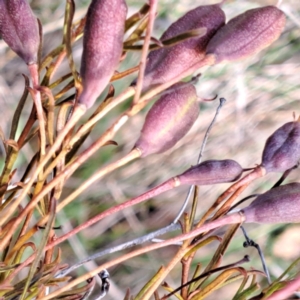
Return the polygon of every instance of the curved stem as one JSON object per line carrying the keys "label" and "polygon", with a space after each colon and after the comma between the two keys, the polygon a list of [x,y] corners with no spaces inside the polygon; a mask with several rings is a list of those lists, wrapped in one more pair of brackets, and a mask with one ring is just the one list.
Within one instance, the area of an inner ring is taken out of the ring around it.
{"label": "curved stem", "polygon": [[[55,152],[57,150],[58,150],[65,137],[74,126],[87,109],[82,106],[77,106],[74,111],[72,117],[58,136],[55,141],[53,145],[49,150],[49,151],[40,162],[37,167],[33,173],[29,181],[23,189],[19,196],[4,213],[1,214],[0,221],[0,226],[4,224],[9,218],[14,213],[21,202],[27,194],[34,183],[37,177],[43,169],[43,168]],[[18,226],[22,221],[23,216],[29,212],[49,191],[45,192],[46,189],[43,189],[38,198],[33,198],[31,201],[18,217],[11,228],[9,232],[1,242],[0,245],[0,249],[4,249],[3,248],[9,240],[11,236]],[[50,182],[50,183],[54,181],[55,179]],[[54,184],[51,188],[53,188]]]}
{"label": "curved stem", "polygon": [[143,44],[142,55],[140,60],[138,77],[137,79],[136,92],[133,101],[134,104],[138,102],[142,91],[144,75],[145,70],[146,66],[146,62],[149,48],[151,36],[154,24],[155,17],[157,5],[157,0],[150,0],[150,1],[149,21],[147,26],[145,39]]}
{"label": "curved stem", "polygon": [[84,135],[89,129],[91,127],[96,123],[105,115],[112,109],[116,106],[121,103],[125,100],[134,95],[135,91],[134,87],[128,87],[125,91],[118,96],[112,101],[101,111],[96,115],[84,124],[77,132],[70,141],[70,142],[71,147],[73,145],[78,141],[80,137]]}
{"label": "curved stem", "polygon": [[[65,137],[85,112],[86,110],[85,106],[81,105],[77,105],[74,109],[71,119],[69,120],[64,128],[57,137],[53,145],[43,159],[38,165],[36,170],[32,174],[31,178],[24,188],[19,196],[5,213],[0,216],[0,226],[4,224],[13,213],[27,194],[34,183],[35,180],[38,175],[43,169],[43,168],[53,155],[60,147]],[[131,95],[129,94],[134,92],[134,89],[127,89],[112,101],[96,116],[98,120],[105,115],[112,109],[119,104],[128,98]],[[25,209],[27,212],[28,207],[34,207],[56,184],[60,180],[64,178],[65,174],[61,172],[61,174],[52,180],[43,190],[36,198],[32,199],[29,205]],[[116,129],[123,125],[117,122],[104,134],[100,140],[102,144],[100,146],[106,143],[110,139],[111,139]],[[10,234],[14,232],[19,224],[21,223],[22,219],[20,215],[14,224],[10,231]],[[6,235],[5,239],[2,240],[0,244],[0,249],[3,249],[4,245],[9,241],[10,235]],[[78,140],[76,139],[72,139],[74,143]],[[71,170],[66,168],[65,170]]]}
{"label": "curved stem", "polygon": [[97,215],[91,219],[82,224],[78,226],[68,233],[58,238],[52,243],[52,247],[53,247],[67,239],[72,236],[89,227],[99,221],[113,214],[140,203],[145,201],[159,194],[171,189],[176,185],[176,181],[172,178],[159,186],[158,186],[151,190],[137,197],[115,206]]}
{"label": "curved stem", "polygon": [[[192,66],[184,72],[177,76],[173,79],[152,89],[146,93],[140,98],[139,103],[135,104],[132,109],[132,115],[139,111],[142,107],[146,105],[146,103],[144,103],[177,82],[186,77],[190,75],[198,69],[204,66],[213,64],[215,60],[213,56],[209,55],[198,63]],[[82,135],[83,135],[87,132],[89,128],[95,124],[102,116],[98,114],[81,127],[71,140],[70,142],[72,146]],[[135,87],[129,87],[124,93],[126,93],[128,97],[132,96],[135,92]]]}
{"label": "curved stem", "polygon": [[[149,199],[149,191],[135,198],[131,199],[126,202],[120,204],[109,209],[104,212],[99,214],[93,218],[75,228],[68,233],[60,237],[51,243],[46,246],[45,251],[49,250],[80,231],[84,229],[98,221],[112,214]],[[172,189],[176,183],[173,178],[153,189],[151,194],[153,198],[157,193],[157,195],[165,191]],[[35,255],[32,255],[26,260],[17,268],[14,271],[7,279],[8,283],[18,272],[20,270],[30,263],[34,259]],[[153,233],[148,235],[143,238],[139,238],[139,244],[143,243],[148,240],[150,235],[151,240],[155,235]],[[169,225],[164,232],[159,232],[162,234],[169,231],[169,227],[173,228],[174,225]],[[45,217],[38,223],[46,222],[49,219]],[[111,252],[107,252],[104,249],[104,253],[99,255],[101,256],[108,253],[113,253]],[[129,246],[133,245],[134,241],[131,241]],[[117,248],[114,252],[120,250],[118,245]],[[124,249],[128,247],[126,247],[126,245]]]}
{"label": "curved stem", "polygon": [[[225,98],[220,98],[220,103],[213,118],[213,119],[210,124],[206,131],[205,136],[202,143],[199,155],[197,162],[197,164],[200,164],[202,159],[203,152],[205,148],[208,138],[210,132],[213,126],[220,111],[224,104],[225,104],[226,100]],[[181,217],[185,210],[188,204],[190,198],[194,190],[195,186],[193,185],[192,185],[189,190],[187,195],[181,208],[179,212],[175,218],[172,223],[177,223]]]}
{"label": "curved stem", "polygon": [[108,166],[101,169],[96,172],[88,179],[78,188],[66,198],[58,205],[58,212],[62,209],[79,195],[85,190],[89,187],[95,182],[101,178],[105,175],[120,167],[137,158],[141,155],[140,151],[137,149],[133,149],[132,151],[125,156],[119,160],[115,162],[108,165]]}
{"label": "curved stem", "polygon": [[[92,277],[99,273],[102,269],[107,269],[117,264],[119,264],[129,259],[148,252],[180,242],[197,236],[201,233],[223,226],[231,224],[242,223],[244,220],[244,216],[240,213],[235,213],[214,221],[206,224],[199,228],[193,230],[189,232],[159,243],[152,244],[144,248],[135,250],[101,265],[91,272],[85,274],[72,281],[63,287],[50,294],[46,296],[43,300],[53,299],[54,298],[63,292],[70,289],[91,277]],[[47,246],[51,248],[51,244]]]}
{"label": "curved stem", "polygon": [[266,170],[261,166],[257,166],[253,171],[245,176],[237,182],[232,185],[223,193],[219,196],[213,206],[215,208],[232,193],[244,185],[248,185],[254,180],[264,176],[266,174]]}
{"label": "curved stem", "polygon": [[30,72],[33,83],[33,89],[28,89],[31,94],[32,98],[33,98],[37,113],[37,117],[39,122],[40,140],[41,145],[40,146],[40,159],[42,159],[45,154],[46,150],[46,138],[45,121],[43,113],[43,109],[42,104],[40,91],[38,90],[39,84],[38,67],[36,63],[28,65],[28,68]]}
{"label": "curved stem", "polygon": [[286,286],[279,290],[275,292],[270,296],[265,300],[280,300],[285,299],[299,289],[300,285],[300,276],[295,279],[296,280],[291,280]]}
{"label": "curved stem", "polygon": [[100,251],[82,260],[66,269],[61,271],[56,277],[58,278],[63,277],[85,264],[89,262],[99,258],[105,255],[113,253],[139,245],[147,242],[153,239],[158,236],[162,235],[169,232],[175,231],[181,229],[181,228],[180,224],[176,223],[178,224],[172,224],[153,232],[149,233],[145,235],[134,239],[116,246],[106,249]]}

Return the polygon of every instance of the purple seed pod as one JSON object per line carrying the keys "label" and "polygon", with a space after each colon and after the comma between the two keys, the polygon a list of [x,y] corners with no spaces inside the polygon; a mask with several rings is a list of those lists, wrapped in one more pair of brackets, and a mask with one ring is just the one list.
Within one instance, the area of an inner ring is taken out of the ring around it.
{"label": "purple seed pod", "polygon": [[208,185],[221,183],[232,182],[238,180],[241,176],[243,172],[243,168],[234,160],[226,159],[228,160],[208,160],[201,163],[197,165],[192,167],[177,177],[181,184],[196,185]]}
{"label": "purple seed pod", "polygon": [[152,85],[164,83],[172,79],[196,63],[201,61],[205,55],[205,50],[208,42],[217,31],[221,27],[225,24],[225,15],[219,5],[210,5],[206,6],[200,6],[190,11],[171,25],[159,39],[162,41],[172,38],[187,31],[195,29],[204,28],[207,30],[205,36],[191,38],[172,46],[153,51],[149,54],[148,61],[146,66],[144,82],[144,89],[145,89]]}
{"label": "purple seed pod", "polygon": [[38,57],[38,51],[40,42],[39,31],[39,27],[37,19],[34,15],[27,1],[25,0],[0,0],[0,34],[4,40],[12,50],[18,54],[28,65],[30,64],[37,63]]}
{"label": "purple seed pod", "polygon": [[86,23],[84,31],[83,44],[83,50],[80,73],[82,80],[83,89],[79,99],[79,103],[83,104],[88,108],[93,105],[97,98],[106,87],[119,63],[122,54],[124,30],[127,11],[127,6],[125,0],[93,0],[90,5],[88,10]]}
{"label": "purple seed pod", "polygon": [[300,183],[291,183],[285,185],[274,188],[259,196],[252,202],[249,206],[242,210],[246,219],[245,223],[300,223]]}
{"label": "purple seed pod", "polygon": [[277,40],[284,28],[286,19],[284,13],[273,5],[249,10],[244,13],[239,15],[232,19],[223,27],[218,31],[210,41],[207,47],[207,54],[213,54],[217,63],[224,61],[232,61],[251,56],[257,53],[268,46],[276,40]]}
{"label": "purple seed pod", "polygon": [[199,112],[199,105],[197,101],[197,95],[195,87],[190,83],[181,82],[172,86],[157,100],[148,113],[139,138],[135,145],[142,153],[141,156],[144,157],[150,154],[157,153],[161,153],[171,148],[187,133],[197,119]]}
{"label": "purple seed pod", "polygon": [[283,172],[295,166],[299,162],[300,158],[300,123],[296,121],[292,122],[288,122],[274,132],[267,140],[263,152],[262,157],[262,161],[261,165],[265,168],[267,173],[270,172]]}

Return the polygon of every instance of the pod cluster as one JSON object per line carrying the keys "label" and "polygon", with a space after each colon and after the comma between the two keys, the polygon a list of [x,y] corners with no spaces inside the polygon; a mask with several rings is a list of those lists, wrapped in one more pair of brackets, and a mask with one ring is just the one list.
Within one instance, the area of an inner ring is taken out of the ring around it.
{"label": "pod cluster", "polygon": [[220,28],[225,24],[225,15],[219,5],[209,5],[207,6],[200,6],[190,11],[171,25],[163,34],[159,40],[164,41],[175,37],[178,35],[193,29],[206,29],[206,33],[202,36],[198,38],[194,37],[169,47],[167,47],[153,51],[149,55],[145,72],[144,85],[144,89],[157,84],[161,84],[170,80],[193,65],[201,61],[205,56],[206,47],[209,41],[216,32]]}
{"label": "pod cluster", "polygon": [[[255,54],[275,41],[283,30],[285,23],[285,14],[274,6],[267,6],[246,11],[225,24],[225,15],[219,5],[198,6],[188,12],[170,26],[160,38],[162,42],[195,29],[203,29],[205,34],[185,40],[176,44],[153,51],[149,55],[144,78],[144,89],[173,79],[194,65],[201,66],[207,57],[211,57],[210,64],[244,58]],[[87,13],[83,42],[83,50],[80,73],[82,80],[82,91],[79,97],[79,102],[88,108],[92,106],[96,100],[106,87],[119,64],[123,48],[123,40],[127,8],[125,0],[92,0]],[[0,0],[0,34],[10,47],[28,64],[36,63],[38,58],[39,40],[40,42],[38,22],[26,0]]]}
{"label": "pod cluster", "polygon": [[284,28],[286,19],[284,13],[275,6],[267,6],[249,10],[235,17],[225,24],[225,15],[219,5],[210,5],[206,6],[200,6],[190,11],[170,26],[159,40],[163,41],[172,38],[179,34],[186,32],[192,29],[202,28],[206,28],[206,34],[199,38],[191,38],[175,45],[153,51],[149,55],[145,73],[144,90],[156,84],[161,84],[174,78],[194,65],[216,64],[225,61],[233,61],[245,58],[254,55],[274,42],[280,35]]}

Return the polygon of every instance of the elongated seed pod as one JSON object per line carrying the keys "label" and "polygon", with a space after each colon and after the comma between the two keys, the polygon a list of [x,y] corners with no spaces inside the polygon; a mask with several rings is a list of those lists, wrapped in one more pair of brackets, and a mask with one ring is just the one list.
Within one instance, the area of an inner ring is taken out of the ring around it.
{"label": "elongated seed pod", "polygon": [[127,7],[124,0],[93,0],[90,5],[87,14],[87,19],[84,31],[83,46],[83,50],[80,73],[82,79],[83,89],[79,99],[79,103],[83,104],[88,108],[93,105],[97,98],[106,87],[119,63],[123,47],[123,43],[124,29],[127,11]]}
{"label": "elongated seed pod", "polygon": [[129,201],[133,205],[140,203],[146,200],[154,197],[160,195],[160,194],[184,184],[193,185],[208,185],[222,183],[231,182],[238,179],[241,175],[243,171],[242,167],[236,162],[232,160],[209,160],[190,168],[183,173],[169,179],[161,184],[134,198]]}
{"label": "elongated seed pod", "polygon": [[150,154],[164,152],[172,147],[187,133],[197,119],[199,112],[199,105],[197,101],[197,95],[195,87],[190,83],[181,82],[172,86],[167,90],[166,90],[164,95],[160,97],[152,107],[147,115],[139,138],[135,145],[142,153],[143,157]]}
{"label": "elongated seed pod", "polygon": [[207,54],[214,55],[216,64],[222,61],[232,61],[251,56],[257,53],[268,46],[276,40],[277,40],[284,28],[286,19],[284,13],[275,6],[268,6],[249,10],[232,19],[215,34],[208,44],[207,49]]}
{"label": "elongated seed pod", "polygon": [[148,88],[149,86],[166,82],[172,79],[196,63],[201,61],[205,55],[205,50],[208,42],[217,31],[221,27],[225,24],[225,15],[219,5],[210,5],[206,6],[200,6],[190,11],[171,25],[160,38],[161,41],[167,40],[192,29],[206,28],[206,34],[200,38],[194,37],[172,46],[152,51],[149,55],[145,72],[144,85],[144,89]]}
{"label": "elongated seed pod", "polygon": [[225,160],[208,160],[201,163],[197,165],[192,167],[177,177],[181,184],[198,185],[208,185],[221,183],[232,182],[238,180],[241,176],[243,172],[243,168],[234,160],[227,159]]}
{"label": "elongated seed pod", "polygon": [[296,223],[300,222],[300,183],[291,183],[285,185],[274,188],[259,196],[246,208],[242,210],[246,218],[245,222],[250,223],[252,222],[257,223]]}
{"label": "elongated seed pod", "polygon": [[300,158],[300,124],[297,120],[293,122],[289,122],[285,124],[279,128],[267,139],[263,152],[262,157],[262,161],[261,165],[265,168],[267,172],[283,172],[295,166],[299,162]]}
{"label": "elongated seed pod", "polygon": [[38,22],[26,0],[0,0],[0,34],[9,47],[15,52],[24,60],[26,64],[30,64],[37,63],[38,57],[38,51],[40,42]]}

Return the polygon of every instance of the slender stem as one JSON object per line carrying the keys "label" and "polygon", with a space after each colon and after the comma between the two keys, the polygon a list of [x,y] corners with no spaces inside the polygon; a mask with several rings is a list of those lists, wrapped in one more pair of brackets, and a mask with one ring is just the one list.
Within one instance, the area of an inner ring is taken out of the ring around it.
{"label": "slender stem", "polygon": [[72,23],[75,12],[75,4],[73,0],[67,0],[66,2],[65,13],[63,31],[63,41],[65,44],[66,48],[66,52],[70,68],[75,82],[75,86],[76,88],[80,88],[80,81],[76,68],[73,58],[72,49]]}
{"label": "slender stem", "polygon": [[[52,243],[52,247],[62,242],[72,236],[87,228],[106,217],[123,210],[132,206],[140,203],[156,195],[168,190],[172,189],[176,183],[173,178],[172,178],[159,186],[152,190],[152,194],[148,192],[145,193],[137,197],[115,206],[103,212],[88,220],[84,223],[78,226],[68,233],[58,238]],[[119,167],[119,162],[118,165]]]}
{"label": "slender stem", "polygon": [[116,162],[112,163],[96,172],[88,179],[83,183],[82,183],[78,189],[77,189],[61,202],[58,207],[58,211],[59,211],[73,200],[96,181],[103,177],[105,175],[120,167],[137,158],[140,157],[141,153],[138,149],[133,149],[130,153]]}
{"label": "slender stem", "polygon": [[184,243],[185,247],[183,245],[173,257],[172,259],[164,269],[162,273],[146,292],[143,296],[143,300],[146,300],[151,298],[151,297],[158,288],[163,280],[169,275],[171,271],[184,256],[188,251],[189,249],[187,246],[186,242],[185,245]]}
{"label": "slender stem", "polygon": [[295,165],[295,166],[289,169],[284,172],[279,180],[274,184],[272,188],[274,188],[280,186],[284,181],[290,174],[294,169],[298,168],[298,165]]}
{"label": "slender stem", "polygon": [[[54,298],[63,292],[70,289],[91,277],[92,277],[99,273],[102,269],[107,269],[117,264],[119,264],[129,259],[137,256],[166,246],[173,245],[178,242],[193,238],[201,233],[223,226],[230,224],[242,223],[245,220],[243,215],[240,213],[236,213],[234,214],[228,215],[222,218],[206,224],[199,228],[193,230],[189,232],[159,243],[152,244],[146,247],[132,251],[122,256],[105,263],[101,265],[91,272],[85,274],[72,281],[63,287],[50,294],[46,296],[43,300],[53,299]],[[52,247],[54,246],[50,243],[45,249]],[[30,263],[29,258],[28,261],[27,263]]]}
{"label": "slender stem", "polygon": [[236,191],[237,189],[246,184],[249,184],[256,179],[257,179],[264,176],[266,174],[266,170],[261,166],[257,166],[253,171],[245,176],[237,182],[230,186],[225,192],[220,195],[216,201],[213,206],[216,207],[232,193]]}
{"label": "slender stem", "polygon": [[112,109],[116,106],[121,103],[125,100],[134,95],[135,91],[134,87],[130,87],[123,92],[107,105],[96,115],[83,125],[73,137],[70,142],[70,145],[74,145],[80,137],[84,135],[89,129],[91,127],[96,123]]}
{"label": "slender stem", "polygon": [[58,56],[55,62],[50,65],[51,70],[52,69],[50,74],[49,75],[49,81],[51,81],[51,80],[58,68],[60,66],[66,55],[66,50],[65,50],[61,52]]}
{"label": "slender stem", "polygon": [[[153,88],[142,96],[137,104],[133,106],[132,110],[132,114],[134,114],[141,109],[140,106],[145,106],[145,102],[152,98],[163,91],[182,79],[190,75],[198,69],[204,66],[213,64],[215,60],[213,56],[208,56],[198,63],[192,66],[184,72],[183,72],[171,80],[158,86]],[[72,146],[80,137],[86,133],[91,126],[92,126],[103,116],[101,111],[101,114],[99,114],[94,117],[81,127],[71,140],[70,142]],[[126,98],[132,96],[135,92],[135,87],[130,87],[125,91],[123,93]],[[117,97],[113,102],[115,103],[117,101]],[[107,105],[110,106],[111,104]]]}
{"label": "slender stem", "polygon": [[254,197],[256,197],[260,195],[261,194],[254,194],[250,195],[242,199],[236,203],[232,206],[230,207],[229,212],[232,211],[237,207],[246,201]]}
{"label": "slender stem", "polygon": [[[143,104],[135,105],[130,109],[129,109],[128,113],[124,113],[111,127],[111,128],[107,130],[105,134],[101,137],[102,145],[106,142],[113,137],[114,133],[127,121],[129,115],[131,116],[137,113],[146,103],[141,103]],[[110,107],[111,103],[115,105],[122,99],[129,96],[134,90],[129,89],[126,91],[107,105],[103,110],[83,126],[71,140],[69,146],[74,145],[81,136],[83,134],[88,130],[89,126],[87,125],[93,126],[95,121],[99,119],[103,115],[103,111],[107,111]],[[141,98],[145,102],[150,96],[155,95],[155,93],[160,91],[160,88],[165,88],[166,84],[164,84],[159,87],[149,92]],[[64,174],[68,174],[68,178],[72,173],[80,164],[74,162],[72,165],[68,167],[64,170]],[[201,61],[201,65],[197,64],[193,67],[199,67],[208,63],[210,63],[214,60],[210,57],[205,60]],[[54,186],[54,180],[59,180],[60,175],[50,182],[49,185]],[[85,160],[96,151],[89,151],[89,156],[85,156]],[[173,83],[169,81],[167,85],[171,85]],[[190,73],[193,68],[190,68],[189,71]],[[39,200],[34,200],[37,201]]]}
{"label": "slender stem", "polygon": [[30,72],[33,83],[33,89],[29,90],[31,94],[34,101],[37,113],[38,121],[39,121],[40,139],[41,146],[40,149],[40,159],[42,159],[45,154],[46,150],[46,136],[45,125],[45,121],[43,113],[43,109],[42,104],[40,91],[38,89],[39,85],[38,66],[35,62],[34,64],[27,65]]}
{"label": "slender stem", "polygon": [[215,214],[213,218],[214,219],[216,219],[222,215],[226,214],[230,209],[232,203],[241,195],[244,190],[248,187],[249,183],[247,183],[237,189],[229,198],[218,210]]}
{"label": "slender stem", "polygon": [[138,71],[139,69],[139,65],[137,66],[135,66],[128,69],[122,72],[114,74],[111,79],[110,82],[111,82],[121,79]]}
{"label": "slender stem", "polygon": [[[210,124],[205,134],[204,140],[203,140],[199,155],[197,162],[197,164],[200,164],[202,157],[208,138],[210,132],[213,126],[220,111],[224,104],[225,104],[226,100],[225,98],[220,98],[220,103],[217,109],[213,119]],[[188,204],[190,198],[195,188],[195,187],[193,184],[189,189],[188,193],[181,208],[179,212],[175,218],[172,223],[177,223],[181,217],[185,210]]]}
{"label": "slender stem", "polygon": [[55,218],[56,210],[56,199],[52,198],[50,202],[49,212],[50,216],[49,220],[46,226],[41,239],[39,242],[39,247],[38,247],[36,252],[35,253],[35,258],[32,263],[30,267],[29,273],[27,275],[26,281],[20,300],[24,300],[25,298],[31,282],[33,278],[41,258],[44,252],[43,250],[49,238],[52,226]]}
{"label": "slender stem", "polygon": [[[37,177],[43,169],[43,168],[55,152],[57,150],[58,150],[65,137],[68,133],[74,126],[87,109],[82,106],[77,106],[74,111],[72,117],[66,125],[62,131],[57,137],[53,145],[43,159],[41,160],[36,169],[33,173],[30,180],[23,189],[19,196],[11,205],[8,210],[1,214],[0,221],[0,226],[4,224],[9,218],[14,213],[21,202],[27,194],[34,183]],[[4,249],[3,248],[9,240],[11,235],[14,233],[18,226],[22,221],[23,216],[29,212],[51,189],[50,189],[45,192],[45,188],[39,195],[39,197],[33,198],[29,204],[22,212],[15,221],[13,225],[10,229],[8,234],[2,239],[0,245],[0,249]],[[51,181],[52,185],[56,178]],[[54,184],[51,188],[53,188]]]}
{"label": "slender stem", "polygon": [[[11,206],[10,209],[0,216],[0,226],[3,225],[14,212],[29,191],[38,175],[43,169],[43,168],[51,158],[56,151],[60,148],[63,141],[65,137],[83,115],[86,111],[86,107],[82,105],[79,105],[74,108],[72,116],[69,120],[64,128],[57,137],[54,143],[45,156],[42,161],[38,164],[37,168],[31,177],[29,181],[18,197]],[[118,96],[112,101],[96,116],[98,121],[104,116],[112,109],[116,106],[124,101],[134,93],[134,88],[129,88]],[[104,135],[102,140],[104,145],[112,136],[112,129],[109,134]],[[12,233],[17,227],[20,223],[22,219],[18,218],[14,224],[14,226],[11,230]],[[9,236],[8,234],[0,243],[0,250],[4,244],[8,242]],[[32,199],[33,204],[31,205],[36,205],[44,195],[34,200]],[[58,178],[59,176],[52,181],[48,184],[52,184],[52,189],[55,184],[54,180]],[[73,145],[81,135],[73,140]],[[63,175],[62,173],[59,179],[62,179]]]}
{"label": "slender stem", "polygon": [[[65,137],[85,112],[86,110],[85,106],[81,105],[77,105],[74,109],[72,116],[64,128],[57,137],[53,145],[49,150],[43,159],[38,165],[35,171],[17,199],[12,204],[8,211],[0,216],[0,226],[4,224],[7,220],[15,211],[18,206],[27,194],[30,189],[34,183],[35,179],[52,156],[60,147]],[[105,115],[112,109],[117,105],[121,103],[125,100],[134,92],[134,88],[130,88],[122,93],[107,105],[97,116],[98,120]],[[25,209],[22,213],[25,211],[28,211],[29,207],[34,207],[42,198],[45,195],[62,179],[63,179],[66,173],[62,173],[52,180],[43,190],[36,198],[32,199],[29,205]],[[102,137],[101,142],[103,143],[99,147],[107,142],[113,135],[119,127],[123,125],[116,122]],[[10,231],[0,243],[0,249],[2,249],[8,241],[12,233],[16,230],[17,226],[21,223],[22,219],[20,214]],[[67,168],[63,172],[71,170]],[[75,138],[74,143],[78,140]]]}
{"label": "slender stem", "polygon": [[[70,177],[73,172],[91,155],[91,151],[93,153],[100,147],[102,143],[102,139],[100,139],[92,146],[88,149],[69,166],[67,167],[57,176],[50,182],[37,194],[20,214],[1,242],[0,247],[4,247],[9,239],[7,237],[12,235],[24,217],[30,210],[34,208],[39,201],[57,185],[62,181],[63,181]],[[130,153],[125,157],[119,161],[109,165],[101,169],[101,176],[99,171],[98,178],[99,178],[105,175],[124,164],[139,156],[140,154],[139,150],[135,150]],[[41,225],[49,219],[46,215],[39,223],[38,225]]]}
{"label": "slender stem", "polygon": [[197,281],[202,278],[204,278],[212,274],[228,269],[233,268],[237,266],[250,261],[248,256],[245,256],[244,258],[234,263],[230,264],[220,267],[210,270],[196,277],[177,288],[167,295],[162,297],[161,300],[165,300],[170,299],[168,298],[184,288],[192,283]]}
{"label": "slender stem", "polygon": [[188,297],[188,288],[186,285],[186,284],[188,281],[189,276],[190,272],[191,264],[196,253],[194,251],[194,253],[188,256],[188,258],[186,258],[184,257],[181,261],[182,266],[181,277],[181,287],[182,285],[181,293],[180,293],[182,298],[185,299],[189,298]]}
{"label": "slender stem", "polygon": [[19,149],[21,149],[22,148],[27,137],[32,127],[36,120],[35,113],[36,115],[36,109],[34,105],[33,104],[30,115],[29,116],[25,126],[22,132],[17,141]]}
{"label": "slender stem", "polygon": [[154,239],[156,237],[164,234],[170,232],[178,230],[181,228],[180,224],[176,223],[178,224],[172,224],[143,236],[121,244],[104,250],[102,250],[82,260],[70,267],[60,272],[56,277],[58,278],[66,276],[68,274],[76,269],[80,267],[84,264],[101,257],[105,255],[113,253],[127,249],[147,242]]}
{"label": "slender stem", "polygon": [[256,248],[258,252],[262,263],[263,269],[267,277],[267,279],[270,286],[272,283],[269,271],[265,260],[264,255],[259,245],[256,243],[251,239],[249,237],[244,227],[242,226],[240,226],[241,229],[243,233],[246,240],[243,245],[245,248],[251,246],[249,247],[254,247]]}
{"label": "slender stem", "polygon": [[300,276],[295,279],[290,281],[286,286],[278,291],[274,292],[272,295],[265,299],[270,300],[278,300],[287,299],[288,297],[289,296],[299,289],[300,285]]}
{"label": "slender stem", "polygon": [[146,66],[146,62],[150,43],[152,31],[153,29],[155,17],[157,6],[157,0],[150,0],[149,23],[148,21],[148,23],[146,31],[146,35],[144,40],[141,58],[140,61],[138,79],[137,77],[136,92],[133,101],[134,104],[138,102],[140,97],[143,85],[144,74]]}
{"label": "slender stem", "polygon": [[[35,207],[38,202],[58,184],[63,180],[65,180],[71,176],[76,169],[103,145],[112,138],[116,131],[128,120],[128,116],[124,113],[98,140],[96,143],[85,151],[70,165],[64,169],[64,170],[45,186],[41,192],[35,196],[18,217],[3,240],[1,240],[0,245],[0,249],[3,249],[6,244],[9,240],[9,238],[13,233],[21,222],[24,215],[28,213],[31,209]],[[51,150],[55,148],[55,147],[59,148],[63,140],[62,136],[65,137],[73,126],[72,125],[74,120],[81,112],[75,109],[82,106],[77,106],[74,110],[71,118],[64,128],[60,133],[57,138],[55,142],[45,157],[43,161],[47,159]],[[10,210],[12,210],[18,201],[22,201],[23,197],[22,198],[23,194],[29,190],[34,181],[34,177],[39,174],[38,171],[42,164],[42,161],[38,166],[32,177],[28,183],[23,190],[21,194],[10,207]],[[42,221],[46,221],[48,217],[44,217]],[[8,218],[5,214],[3,218],[5,217]]]}

